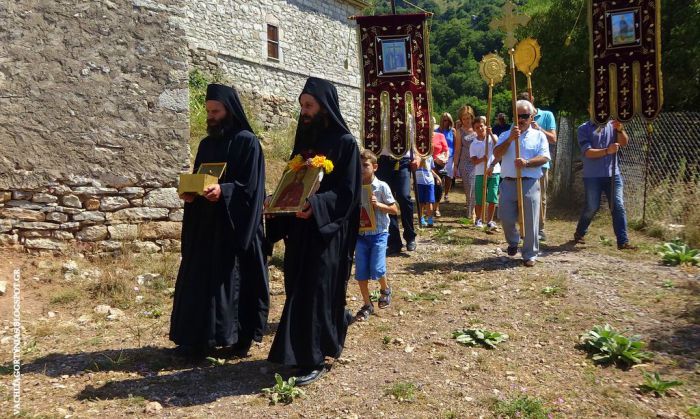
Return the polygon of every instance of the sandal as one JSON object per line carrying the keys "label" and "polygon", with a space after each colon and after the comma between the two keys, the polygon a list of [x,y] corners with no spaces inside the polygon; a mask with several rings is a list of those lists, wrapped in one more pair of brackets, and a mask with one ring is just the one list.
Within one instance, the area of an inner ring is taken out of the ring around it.
{"label": "sandal", "polygon": [[391,296],[392,292],[390,287],[385,290],[380,290],[381,295],[378,301],[378,305],[380,309],[381,309],[385,308],[389,306],[391,302]]}
{"label": "sandal", "polygon": [[365,321],[369,319],[370,315],[374,313],[374,308],[372,304],[368,304],[361,307],[361,308],[357,313],[355,316],[355,321]]}

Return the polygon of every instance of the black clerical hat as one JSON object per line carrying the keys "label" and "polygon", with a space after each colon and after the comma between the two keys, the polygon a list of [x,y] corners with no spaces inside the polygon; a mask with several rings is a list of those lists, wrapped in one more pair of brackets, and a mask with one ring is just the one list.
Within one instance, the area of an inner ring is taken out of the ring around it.
{"label": "black clerical hat", "polygon": [[209,84],[207,87],[206,100],[213,100],[221,102],[223,104],[227,111],[237,123],[241,129],[251,131],[252,133],[252,129],[248,121],[243,107],[239,97],[235,89],[231,87],[220,84]]}

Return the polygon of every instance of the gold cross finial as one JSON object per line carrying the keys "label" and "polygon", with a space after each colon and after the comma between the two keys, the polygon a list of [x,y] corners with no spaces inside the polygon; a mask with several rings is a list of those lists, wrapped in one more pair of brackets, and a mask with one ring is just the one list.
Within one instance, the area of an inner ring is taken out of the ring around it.
{"label": "gold cross finial", "polygon": [[519,26],[525,26],[530,20],[530,16],[515,14],[515,5],[509,0],[504,5],[502,9],[503,13],[501,18],[492,20],[489,26],[491,30],[503,30],[506,34],[504,45],[509,49],[513,48],[517,42],[514,35],[515,29]]}

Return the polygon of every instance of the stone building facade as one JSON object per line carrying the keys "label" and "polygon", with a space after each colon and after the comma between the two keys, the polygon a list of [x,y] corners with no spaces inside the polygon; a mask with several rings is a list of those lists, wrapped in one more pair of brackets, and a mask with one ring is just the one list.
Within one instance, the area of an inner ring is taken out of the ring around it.
{"label": "stone building facade", "polygon": [[[359,14],[367,4],[358,0],[222,0],[215,3],[205,0],[191,0],[186,3],[183,16],[177,18],[186,32],[193,66],[205,69],[211,73],[219,71],[244,95],[252,100],[256,116],[267,128],[286,124],[289,119],[295,117],[298,107],[297,99],[307,77],[318,76],[331,80],[338,89],[343,115],[354,134],[359,135],[360,99],[360,80],[356,24],[347,17]],[[276,46],[278,52],[276,57],[267,48]]]}
{"label": "stone building facade", "polygon": [[[256,117],[268,126],[282,125],[297,112],[296,99],[308,75],[329,78],[338,86],[343,109],[352,128],[358,131],[359,97],[355,24],[347,19],[365,4],[358,0],[129,0],[24,0],[20,2],[0,2],[0,206],[0,245],[22,246],[31,251],[64,251],[74,246],[94,252],[119,250],[127,240],[133,249],[149,252],[178,249],[183,207],[176,191],[178,174],[189,169],[189,107],[188,74],[193,68],[223,72],[240,90],[255,99]],[[278,60],[267,59],[268,25],[277,28]]]}
{"label": "stone building facade", "polygon": [[30,250],[59,251],[74,245],[96,251],[118,249],[122,240],[133,240],[138,250],[153,251],[177,245],[182,209],[175,188],[178,174],[189,167],[188,52],[184,31],[173,21],[167,7],[182,7],[176,0],[152,4],[129,0],[108,0],[96,1],[66,0],[58,1],[25,0],[0,3],[0,180],[0,244],[21,245]]}

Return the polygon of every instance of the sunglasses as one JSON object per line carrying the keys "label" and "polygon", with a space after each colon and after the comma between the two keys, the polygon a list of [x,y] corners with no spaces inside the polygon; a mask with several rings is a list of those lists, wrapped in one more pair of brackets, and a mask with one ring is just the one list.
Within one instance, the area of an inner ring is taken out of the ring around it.
{"label": "sunglasses", "polygon": [[530,113],[527,113],[523,114],[518,114],[518,119],[529,119],[531,115]]}

